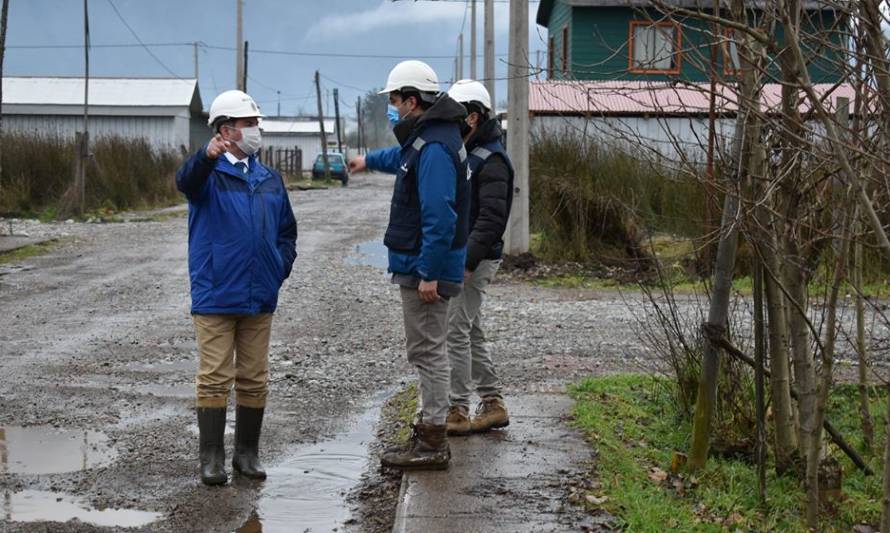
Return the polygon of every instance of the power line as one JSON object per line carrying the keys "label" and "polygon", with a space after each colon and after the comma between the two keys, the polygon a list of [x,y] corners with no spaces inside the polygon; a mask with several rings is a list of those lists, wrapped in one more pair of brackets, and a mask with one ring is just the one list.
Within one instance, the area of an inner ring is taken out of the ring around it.
{"label": "power line", "polygon": [[[365,88],[361,88],[341,82],[331,78],[325,75],[319,75],[324,79],[339,86],[350,89],[362,92],[366,92],[371,89]],[[347,105],[349,104],[344,104]]]}
{"label": "power line", "polygon": [[130,32],[137,41],[156,62],[172,76],[181,80],[183,79],[175,73],[154,54],[149,47],[145,45],[141,39],[135,31],[124,18],[118,9],[114,4],[112,0],[107,0],[107,2],[124,25]]}
{"label": "power line", "polygon": [[[314,57],[348,58],[365,59],[404,59],[406,54],[376,54],[352,53],[311,52],[265,49],[251,49],[250,54],[263,54],[297,56]],[[193,42],[142,43],[141,40],[139,44],[125,43],[90,44],[90,48],[145,48],[157,61],[161,62],[148,48],[162,47],[193,46]],[[9,49],[84,49],[82,44],[48,44],[44,45],[12,45],[5,47]],[[235,47],[228,46],[212,45],[204,43],[199,43],[199,47],[208,50],[236,51]],[[453,59],[453,55],[418,55],[410,57],[420,59]],[[496,57],[504,58],[507,54],[500,54]]]}
{"label": "power line", "polygon": [[[377,59],[405,59],[407,54],[374,54],[352,53],[311,52],[290,51],[285,50],[257,49],[251,51],[251,55],[255,53],[277,55],[317,57],[352,58]],[[453,59],[453,55],[411,55],[410,57],[418,59]],[[235,48],[222,46],[206,45],[207,49],[214,49],[230,51]],[[506,57],[505,53],[497,57]]]}
{"label": "power line", "polygon": [[[168,42],[166,43],[140,43],[136,44],[130,43],[111,43],[99,44],[91,43],[89,48],[129,48],[152,47],[168,47],[193,46],[194,42]],[[83,49],[83,44],[73,44],[69,45],[23,45],[7,46],[6,49]],[[199,42],[200,47],[204,44]]]}

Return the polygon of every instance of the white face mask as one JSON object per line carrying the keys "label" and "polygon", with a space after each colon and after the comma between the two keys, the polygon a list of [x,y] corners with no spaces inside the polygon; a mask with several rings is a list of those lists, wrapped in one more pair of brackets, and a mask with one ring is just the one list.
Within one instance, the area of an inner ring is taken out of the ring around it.
{"label": "white face mask", "polygon": [[262,142],[262,138],[260,130],[258,126],[254,126],[250,127],[240,128],[241,135],[241,139],[235,142],[239,149],[247,155],[251,155],[257,152],[261,146]]}

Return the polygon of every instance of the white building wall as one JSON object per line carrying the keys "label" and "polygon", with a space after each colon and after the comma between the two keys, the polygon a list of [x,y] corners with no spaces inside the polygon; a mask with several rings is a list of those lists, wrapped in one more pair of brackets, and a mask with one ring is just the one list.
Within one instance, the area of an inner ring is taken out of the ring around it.
{"label": "white building wall", "polygon": [[[318,134],[290,134],[272,133],[263,133],[263,146],[278,149],[288,149],[292,150],[296,147],[300,148],[302,152],[302,167],[304,171],[309,171],[317,155],[321,152],[320,137]],[[331,140],[331,135],[327,133],[327,138]]]}
{"label": "white building wall", "polygon": [[[688,117],[598,117],[558,116],[533,116],[531,120],[531,136],[556,135],[586,136],[645,157],[652,157],[674,162],[683,160],[702,162],[706,161],[708,140],[708,118]],[[716,121],[717,138],[716,151],[728,150],[735,123],[734,118],[721,118]]]}
{"label": "white building wall", "polygon": [[[92,139],[115,136],[130,139],[144,138],[154,147],[179,150],[180,144],[189,147],[189,120],[171,116],[89,116],[89,127]],[[4,131],[19,132],[47,136],[58,136],[64,138],[73,138],[76,132],[83,131],[83,117],[76,115],[20,115],[11,114],[3,116]]]}

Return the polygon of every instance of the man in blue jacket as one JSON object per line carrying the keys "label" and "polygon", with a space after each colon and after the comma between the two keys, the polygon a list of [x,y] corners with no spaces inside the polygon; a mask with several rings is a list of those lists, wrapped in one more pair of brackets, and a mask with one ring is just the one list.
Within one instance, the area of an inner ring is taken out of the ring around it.
{"label": "man in blue jacket", "polygon": [[207,485],[226,484],[224,433],[229,392],[234,384],[237,408],[233,468],[248,478],[265,479],[266,474],[258,458],[258,447],[268,387],[268,352],[272,318],[281,284],[289,275],[296,256],[297,225],[282,177],[258,161],[255,155],[262,143],[258,123],[261,115],[253,99],[242,91],[226,91],[218,96],[211,105],[209,123],[215,134],[208,144],[185,162],[176,175],[177,188],[187,196],[189,207],[189,266],[193,317],[200,359],[196,382],[197,396],[196,403],[199,432],[201,479]]}
{"label": "man in blue jacket", "polygon": [[409,361],[417,368],[420,379],[422,406],[421,418],[414,425],[414,434],[406,447],[387,450],[382,457],[383,465],[406,469],[445,469],[451,461],[445,422],[449,407],[450,369],[445,345],[447,329],[448,299],[460,294],[463,282],[468,232],[470,183],[466,173],[466,156],[459,126],[466,116],[466,110],[446,94],[440,93],[435,72],[421,61],[404,61],[391,70],[383,95],[387,93],[398,119],[393,129],[400,146],[376,151],[352,160],[349,165],[355,172],[368,168],[396,175],[389,222],[383,241],[388,248],[389,270],[393,275],[392,281],[400,286]]}

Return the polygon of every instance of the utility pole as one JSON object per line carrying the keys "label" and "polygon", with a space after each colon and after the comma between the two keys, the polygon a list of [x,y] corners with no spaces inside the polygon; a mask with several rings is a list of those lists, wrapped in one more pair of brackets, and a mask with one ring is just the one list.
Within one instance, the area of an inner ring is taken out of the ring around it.
{"label": "utility pole", "polygon": [[357,99],[356,107],[357,119],[357,147],[358,155],[362,154],[363,141],[362,122],[361,99],[360,95]]}
{"label": "utility pole", "polygon": [[464,79],[464,67],[463,69],[464,61],[463,33],[460,33],[458,39],[458,65],[457,80]]}
{"label": "utility pole", "polygon": [[199,44],[196,40],[193,44],[193,49],[194,71],[194,76],[196,80],[199,78]]}
{"label": "utility pole", "polygon": [[84,89],[84,97],[83,134],[79,148],[80,152],[78,173],[80,204],[80,214],[83,215],[85,208],[86,161],[89,154],[89,50],[90,46],[88,4],[88,0],[84,0],[84,54],[85,66]]}
{"label": "utility pole", "polygon": [[243,75],[241,87],[241,91],[247,92],[247,87],[248,65],[248,52],[249,42],[245,40],[243,51]]}
{"label": "utility pole", "polygon": [[330,167],[327,152],[327,143],[324,125],[324,118],[321,95],[320,84],[320,78],[319,71],[316,70],[315,75],[315,81],[317,97],[317,107],[319,118],[319,123],[321,138],[321,142],[325,180],[330,179]]}
{"label": "utility pole", "polygon": [[495,87],[495,70],[494,59],[495,55],[494,44],[494,9],[493,0],[485,0],[484,8],[484,84],[489,93],[492,102],[493,112],[496,108]]}
{"label": "utility pole", "polygon": [[514,198],[505,241],[508,254],[517,255],[529,251],[529,163],[528,154],[529,126],[528,93],[529,84],[528,73],[528,0],[510,0],[510,27],[508,58],[508,115],[507,150],[515,171],[515,183]]}
{"label": "utility pole", "polygon": [[[0,12],[0,81],[2,81],[3,75],[3,63],[5,52],[5,47],[7,28],[8,14],[9,0],[3,0],[2,5],[2,12]],[[3,185],[2,164],[2,142],[0,142],[0,192],[2,192]],[[2,136],[2,113],[0,113],[0,136]],[[2,83],[0,83],[0,102],[2,102]],[[10,235],[12,235],[12,227],[10,221]]]}
{"label": "utility pole", "polygon": [[541,67],[542,63],[541,62],[541,51],[539,48],[536,52],[535,76],[536,80],[540,80]]}
{"label": "utility pole", "polygon": [[243,84],[244,76],[244,67],[243,63],[244,55],[243,44],[244,46],[243,35],[243,0],[235,0],[236,4],[236,87],[244,92],[245,89]]}
{"label": "utility pole", "polygon": [[276,91],[277,95],[277,114],[276,114],[279,118],[281,115],[281,92],[282,91],[278,90]]}
{"label": "utility pole", "polygon": [[477,80],[477,56],[476,29],[476,0],[470,0],[471,8],[471,26],[470,49],[470,79]]}
{"label": "utility pole", "polygon": [[341,132],[341,128],[339,108],[339,93],[338,88],[333,88],[333,94],[335,113],[335,123],[337,138],[338,148],[338,152],[343,155],[343,150]]}

